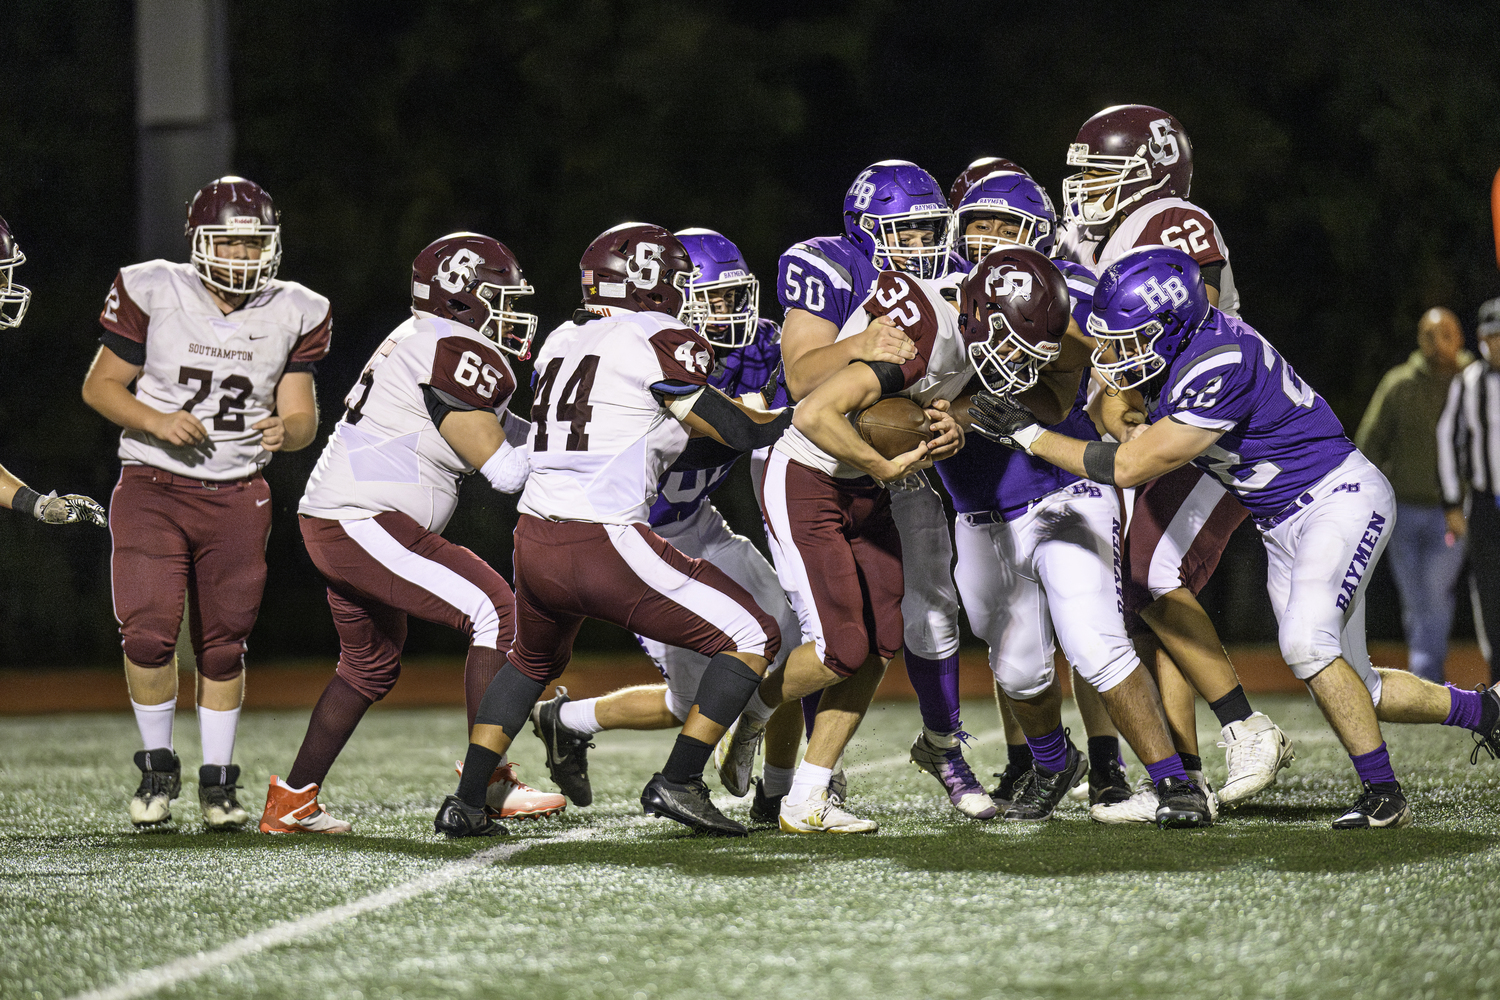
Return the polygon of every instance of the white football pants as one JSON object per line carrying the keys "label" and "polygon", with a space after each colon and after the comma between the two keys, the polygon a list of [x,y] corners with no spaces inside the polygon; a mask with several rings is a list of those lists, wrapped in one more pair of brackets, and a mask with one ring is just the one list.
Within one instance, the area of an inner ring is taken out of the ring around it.
{"label": "white football pants", "polygon": [[[953,545],[949,535],[947,515],[941,498],[922,474],[890,487],[892,516],[901,538],[903,572],[905,589],[902,605],[905,645],[917,655],[934,661],[957,653],[959,646],[958,612],[959,605],[953,577]],[[921,485],[913,490],[902,487],[918,480]]]}

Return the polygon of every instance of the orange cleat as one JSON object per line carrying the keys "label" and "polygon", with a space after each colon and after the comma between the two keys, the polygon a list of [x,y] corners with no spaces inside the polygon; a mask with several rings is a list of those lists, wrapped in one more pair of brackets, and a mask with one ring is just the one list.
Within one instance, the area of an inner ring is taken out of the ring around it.
{"label": "orange cleat", "polygon": [[[525,819],[545,817],[559,814],[565,809],[566,799],[562,794],[544,792],[531,787],[518,780],[514,763],[507,762],[496,769],[489,782],[486,799],[486,810],[491,817],[503,819]],[[463,761],[457,761],[456,766],[457,773],[462,774]]]}
{"label": "orange cleat", "polygon": [[270,781],[266,805],[259,826],[261,832],[270,834],[303,833],[346,834],[352,831],[351,823],[333,818],[318,803],[319,785],[310,784],[301,789],[293,789],[274,774]]}

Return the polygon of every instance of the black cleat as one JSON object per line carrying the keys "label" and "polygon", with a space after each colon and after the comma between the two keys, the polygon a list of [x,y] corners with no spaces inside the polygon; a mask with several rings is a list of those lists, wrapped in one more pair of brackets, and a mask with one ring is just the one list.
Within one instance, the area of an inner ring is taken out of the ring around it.
{"label": "black cleat", "polygon": [[1478,765],[1480,751],[1487,753],[1491,759],[1500,758],[1500,690],[1490,687],[1480,686],[1483,697],[1496,702],[1497,713],[1496,722],[1486,731],[1473,731],[1473,737],[1475,746],[1471,753],[1470,760],[1471,765]]}
{"label": "black cleat", "polygon": [[592,789],[588,774],[587,751],[594,747],[587,736],[570,729],[559,722],[560,707],[569,701],[565,687],[558,686],[554,698],[538,703],[532,710],[531,719],[534,733],[544,744],[549,775],[562,793],[578,806],[589,806],[592,800]]}
{"label": "black cleat", "polygon": [[1158,801],[1155,821],[1160,828],[1193,828],[1213,825],[1213,819],[1206,793],[1190,780],[1169,776],[1155,783]]}
{"label": "black cleat", "polygon": [[508,834],[508,830],[489,816],[484,807],[471,807],[456,795],[449,795],[444,800],[434,821],[435,832],[443,834],[449,838],[502,836]]}
{"label": "black cleat", "polygon": [[1052,772],[1035,763],[1024,779],[1016,784],[1014,799],[1002,816],[1006,821],[1035,821],[1049,819],[1057,806],[1070,789],[1085,777],[1089,766],[1087,758],[1069,742],[1067,749],[1066,763],[1061,771]]}
{"label": "black cleat", "polygon": [[1003,811],[1009,807],[1016,797],[1017,790],[1024,776],[1031,772],[1031,767],[1012,764],[1008,764],[1005,770],[991,775],[1000,779],[999,783],[989,794],[999,810]]}
{"label": "black cleat", "polygon": [[754,785],[754,796],[749,813],[750,819],[755,823],[775,826],[779,825],[779,818],[781,806],[784,795],[773,796],[766,794],[763,779],[756,779]]}
{"label": "black cleat", "polygon": [[199,768],[199,798],[205,825],[209,830],[230,831],[238,829],[249,820],[248,813],[238,801],[235,794],[240,771],[239,765],[206,765]]}
{"label": "black cleat", "polygon": [[1106,761],[1095,761],[1088,772],[1089,804],[1116,805],[1129,800],[1133,793],[1118,758],[1112,757]]}
{"label": "black cleat", "polygon": [[175,752],[168,747],[135,752],[133,761],[142,773],[141,781],[129,805],[129,813],[132,823],[138,827],[154,827],[171,821],[170,804],[181,792],[181,763]]}
{"label": "black cleat", "polygon": [[1364,782],[1362,792],[1350,808],[1332,823],[1332,829],[1353,829],[1396,828],[1408,826],[1412,821],[1412,813],[1399,784],[1389,785],[1383,790],[1376,790],[1370,782]]}
{"label": "black cleat", "polygon": [[645,813],[673,820],[689,827],[696,833],[718,836],[744,837],[749,834],[745,827],[723,815],[711,801],[708,789],[701,777],[684,784],[670,782],[659,772],[654,775],[643,791],[640,800]]}

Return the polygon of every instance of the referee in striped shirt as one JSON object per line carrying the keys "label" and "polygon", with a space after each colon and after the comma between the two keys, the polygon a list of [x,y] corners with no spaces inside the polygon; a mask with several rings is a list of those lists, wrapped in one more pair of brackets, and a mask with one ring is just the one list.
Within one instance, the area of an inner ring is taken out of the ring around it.
{"label": "referee in striped shirt", "polygon": [[1449,530],[1457,537],[1467,537],[1476,627],[1481,650],[1490,667],[1492,685],[1500,681],[1494,643],[1500,643],[1500,298],[1493,298],[1480,306],[1478,332],[1481,357],[1454,376],[1437,430],[1439,477]]}

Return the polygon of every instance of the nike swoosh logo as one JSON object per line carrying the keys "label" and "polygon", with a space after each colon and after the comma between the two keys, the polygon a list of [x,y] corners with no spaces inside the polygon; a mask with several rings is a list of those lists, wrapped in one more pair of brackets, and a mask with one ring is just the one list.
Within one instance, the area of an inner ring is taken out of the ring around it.
{"label": "nike swoosh logo", "polygon": [[259,507],[269,502],[269,498],[265,499],[259,500],[256,501],[256,506]]}
{"label": "nike swoosh logo", "polygon": [[248,339],[252,341],[256,341],[261,339],[265,339],[268,335],[264,335],[257,336],[249,336]]}

